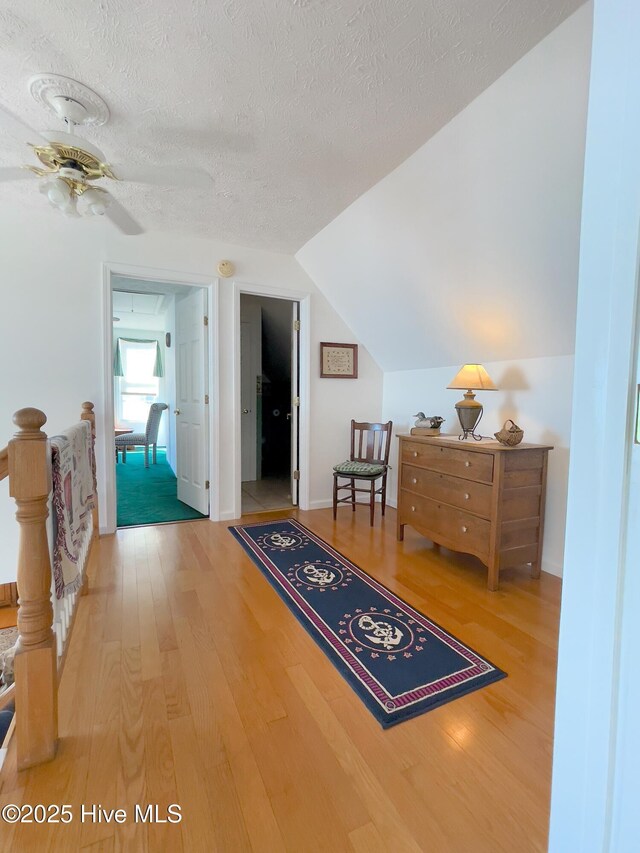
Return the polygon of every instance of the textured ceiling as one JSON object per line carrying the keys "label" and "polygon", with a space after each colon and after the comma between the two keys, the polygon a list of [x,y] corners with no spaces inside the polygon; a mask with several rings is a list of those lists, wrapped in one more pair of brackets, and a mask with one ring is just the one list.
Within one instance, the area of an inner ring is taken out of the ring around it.
{"label": "textured ceiling", "polygon": [[[100,147],[110,161],[204,166],[212,175],[212,186],[198,190],[119,185],[116,194],[146,229],[172,230],[292,253],[414,151],[581,4],[582,0],[220,0],[102,0],[90,3],[85,0],[0,0],[0,101],[38,130],[57,126],[30,98],[26,82],[33,73],[51,72],[76,78],[97,91],[108,103],[112,118],[106,126],[84,132],[87,139]],[[35,186],[0,185],[0,203],[44,204]],[[0,165],[14,165],[27,159],[15,141],[0,137]]]}

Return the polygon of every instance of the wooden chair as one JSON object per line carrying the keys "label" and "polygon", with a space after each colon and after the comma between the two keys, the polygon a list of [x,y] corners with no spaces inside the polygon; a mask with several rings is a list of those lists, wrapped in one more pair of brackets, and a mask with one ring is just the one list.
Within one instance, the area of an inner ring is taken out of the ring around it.
{"label": "wooden chair", "polygon": [[153,403],[150,407],[146,428],[144,433],[126,433],[115,437],[116,459],[119,448],[122,452],[122,461],[126,464],[126,453],[127,447],[142,445],[145,447],[144,461],[144,467],[148,469],[149,465],[148,454],[149,446],[152,446],[152,458],[153,464],[156,464],[156,449],[158,433],[162,412],[169,407],[166,403]]}
{"label": "wooden chair", "polygon": [[[349,460],[334,467],[333,506],[333,519],[337,519],[337,507],[339,503],[350,503],[354,513],[356,504],[365,502],[356,500],[356,492],[362,492],[369,495],[370,523],[373,527],[376,495],[380,494],[382,514],[384,517],[386,504],[386,490],[388,463],[391,442],[392,422],[381,423],[358,422],[351,420],[351,451]],[[368,487],[359,487],[355,484],[357,480],[369,482]],[[346,490],[350,493],[344,497],[339,497],[339,493]],[[380,486],[376,488],[377,480],[381,480]]]}

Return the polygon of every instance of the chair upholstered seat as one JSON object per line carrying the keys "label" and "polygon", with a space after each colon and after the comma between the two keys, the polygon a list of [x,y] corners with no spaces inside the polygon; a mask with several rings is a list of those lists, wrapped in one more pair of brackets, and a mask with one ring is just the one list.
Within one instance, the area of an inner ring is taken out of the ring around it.
{"label": "chair upholstered seat", "polygon": [[384,473],[386,467],[382,464],[377,464],[355,461],[347,461],[335,466],[333,470],[339,473],[351,475],[356,475],[359,477],[368,477],[372,476],[377,477]]}
{"label": "chair upholstered seat", "polygon": [[116,437],[115,440],[116,446],[126,446],[143,445],[147,443],[147,439],[144,433],[140,432],[141,433],[126,433]]}
{"label": "chair upholstered seat", "polygon": [[152,458],[153,464],[156,464],[156,455],[158,433],[162,412],[169,407],[166,403],[153,403],[150,407],[145,432],[135,433],[125,433],[115,437],[116,462],[118,458],[118,450],[122,450],[122,461],[126,464],[126,457],[127,447],[140,445],[144,446],[144,467],[149,468],[148,450],[151,445],[152,449]]}

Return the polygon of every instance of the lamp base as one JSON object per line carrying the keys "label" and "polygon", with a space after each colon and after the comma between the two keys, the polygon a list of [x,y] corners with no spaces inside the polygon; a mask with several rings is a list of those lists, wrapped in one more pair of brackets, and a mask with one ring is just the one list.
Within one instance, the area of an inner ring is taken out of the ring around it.
{"label": "lamp base", "polygon": [[483,437],[474,431],[481,419],[483,414],[483,409],[482,404],[475,400],[475,396],[471,391],[467,391],[464,396],[464,399],[458,402],[455,407],[457,412],[461,427],[463,431],[458,440],[465,440],[470,437],[474,440],[481,441]]}

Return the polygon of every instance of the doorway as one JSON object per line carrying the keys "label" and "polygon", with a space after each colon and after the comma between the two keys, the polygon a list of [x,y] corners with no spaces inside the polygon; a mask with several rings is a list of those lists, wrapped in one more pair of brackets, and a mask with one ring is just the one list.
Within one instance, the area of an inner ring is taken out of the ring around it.
{"label": "doorway", "polygon": [[[208,315],[210,288],[201,285],[121,274],[111,268],[106,271],[112,328],[108,340],[110,355],[107,367],[111,396],[106,405],[107,430],[122,432],[121,438],[106,456],[107,509],[113,512],[110,528],[206,518],[210,516],[210,443],[209,402],[212,386],[209,359],[210,349]],[[157,436],[148,435],[153,408],[159,417]],[[145,437],[157,439],[149,447],[146,461]],[[127,444],[129,435],[136,441]]]}
{"label": "doorway", "polygon": [[243,514],[287,508],[298,505],[299,463],[299,302],[292,300],[242,293],[240,297],[240,357],[241,449],[241,510]]}

